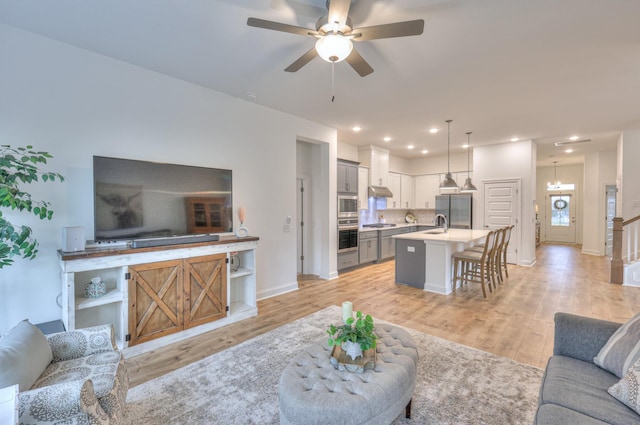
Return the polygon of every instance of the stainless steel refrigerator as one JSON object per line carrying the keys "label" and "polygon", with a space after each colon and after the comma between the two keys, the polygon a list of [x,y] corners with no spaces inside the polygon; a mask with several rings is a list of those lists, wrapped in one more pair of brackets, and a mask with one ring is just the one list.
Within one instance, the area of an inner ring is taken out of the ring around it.
{"label": "stainless steel refrigerator", "polygon": [[[436,195],[436,214],[444,214],[447,218],[449,228],[472,229],[472,194],[451,194],[447,195]],[[437,223],[438,225],[442,225],[442,223]]]}

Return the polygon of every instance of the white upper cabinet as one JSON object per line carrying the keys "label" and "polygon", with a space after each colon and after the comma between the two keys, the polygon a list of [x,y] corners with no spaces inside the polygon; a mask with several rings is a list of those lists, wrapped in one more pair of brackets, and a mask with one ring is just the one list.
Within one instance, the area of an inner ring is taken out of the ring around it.
{"label": "white upper cabinet", "polygon": [[387,199],[387,209],[398,209],[402,208],[401,193],[402,175],[395,173],[388,173],[388,187],[393,195],[393,196]]}
{"label": "white upper cabinet", "polygon": [[369,184],[373,186],[388,186],[389,162],[389,154],[388,150],[373,146],[364,146],[359,148],[359,160],[363,166],[369,167]]}
{"label": "white upper cabinet", "polygon": [[358,209],[363,210],[368,210],[368,198],[369,172],[368,168],[364,167],[358,167]]}
{"label": "white upper cabinet", "polygon": [[394,197],[387,198],[387,209],[410,209],[414,207],[413,196],[414,198],[414,179],[412,176],[390,172],[388,176],[389,185],[388,186]]}
{"label": "white upper cabinet", "polygon": [[414,194],[414,177],[407,175],[401,175],[401,193],[400,197],[401,203],[401,208],[406,209],[410,209],[414,208],[414,202],[413,198]]}
{"label": "white upper cabinet", "polygon": [[435,199],[436,195],[440,194],[439,188],[440,180],[441,180],[440,175],[436,174],[430,175],[422,175],[414,177],[414,183],[415,187],[414,194],[414,208],[419,209],[435,209]]}

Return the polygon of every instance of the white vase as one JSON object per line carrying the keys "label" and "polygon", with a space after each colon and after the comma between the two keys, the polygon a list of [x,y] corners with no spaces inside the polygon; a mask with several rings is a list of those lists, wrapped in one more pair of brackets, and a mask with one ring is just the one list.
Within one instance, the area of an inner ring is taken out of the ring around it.
{"label": "white vase", "polygon": [[354,360],[358,357],[362,357],[363,353],[362,349],[359,343],[350,341],[346,341],[342,343],[341,347],[344,352],[353,360]]}

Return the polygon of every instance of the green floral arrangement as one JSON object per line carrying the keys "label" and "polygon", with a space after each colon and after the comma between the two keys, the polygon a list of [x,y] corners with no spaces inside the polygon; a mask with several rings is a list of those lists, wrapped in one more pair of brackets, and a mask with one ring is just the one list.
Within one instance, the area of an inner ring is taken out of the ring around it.
{"label": "green floral arrangement", "polygon": [[362,311],[357,311],[355,320],[353,317],[347,319],[344,325],[339,326],[331,325],[327,331],[329,336],[328,342],[329,346],[341,346],[343,342],[350,341],[359,344],[363,351],[371,349],[376,347],[377,336],[373,332],[374,325],[372,316],[368,315],[363,315]]}

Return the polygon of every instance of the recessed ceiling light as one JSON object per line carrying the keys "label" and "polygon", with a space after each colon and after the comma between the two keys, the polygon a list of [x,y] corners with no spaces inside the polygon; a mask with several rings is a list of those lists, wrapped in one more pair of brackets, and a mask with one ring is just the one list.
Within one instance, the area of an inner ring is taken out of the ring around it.
{"label": "recessed ceiling light", "polygon": [[410,150],[414,149],[414,145],[409,145],[406,147]]}
{"label": "recessed ceiling light", "polygon": [[519,141],[519,138],[518,137],[514,137],[510,139],[511,142],[515,142]]}
{"label": "recessed ceiling light", "polygon": [[428,152],[428,150],[424,149],[420,152],[423,154],[427,154]]}
{"label": "recessed ceiling light", "polygon": [[569,139],[572,141],[578,140],[579,138],[579,136],[575,135],[573,137],[572,135]]}
{"label": "recessed ceiling light", "polygon": [[566,148],[565,153],[572,153],[573,151],[573,149],[567,149]]}
{"label": "recessed ceiling light", "polygon": [[432,128],[428,131],[432,134],[435,134],[439,132],[439,129],[437,128]]}
{"label": "recessed ceiling light", "polygon": [[388,137],[384,137],[383,139],[386,143],[387,142],[391,141],[391,137],[387,136]]}
{"label": "recessed ceiling light", "polygon": [[470,147],[469,146],[468,144],[464,144],[463,146],[462,144],[462,148],[466,149]]}
{"label": "recessed ceiling light", "polygon": [[355,132],[357,132],[361,131],[361,127],[357,126],[355,126],[351,129]]}
{"label": "recessed ceiling light", "polygon": [[251,101],[257,100],[256,99],[257,97],[255,93],[251,92],[248,92],[247,95],[247,99]]}

